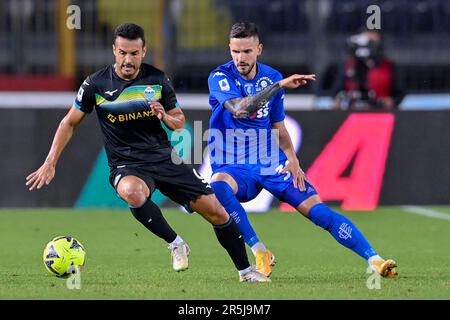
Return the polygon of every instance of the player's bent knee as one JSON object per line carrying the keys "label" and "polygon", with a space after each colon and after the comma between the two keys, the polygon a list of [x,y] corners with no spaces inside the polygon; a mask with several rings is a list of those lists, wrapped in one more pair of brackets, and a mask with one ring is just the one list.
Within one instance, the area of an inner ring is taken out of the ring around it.
{"label": "player's bent knee", "polygon": [[232,176],[226,173],[219,172],[219,173],[214,174],[211,179],[210,184],[214,183],[215,182],[220,182],[218,181],[226,182],[232,189],[234,194],[235,193],[237,192],[237,183]]}
{"label": "player's bent knee", "polygon": [[311,208],[320,203],[322,203],[321,199],[320,198],[318,195],[314,195],[306,199],[297,207],[297,211],[301,213],[303,216],[308,217],[310,212]]}
{"label": "player's bent knee", "polygon": [[134,207],[136,208],[141,206],[146,202],[147,198],[142,190],[137,190],[130,188],[126,188],[123,192],[118,194],[130,205],[128,206]]}
{"label": "player's bent knee", "polygon": [[150,192],[147,186],[142,182],[138,180],[134,179],[129,179],[122,182],[120,182],[117,188],[117,192],[122,199],[127,202],[129,206],[137,208],[143,205],[146,201],[150,195]]}

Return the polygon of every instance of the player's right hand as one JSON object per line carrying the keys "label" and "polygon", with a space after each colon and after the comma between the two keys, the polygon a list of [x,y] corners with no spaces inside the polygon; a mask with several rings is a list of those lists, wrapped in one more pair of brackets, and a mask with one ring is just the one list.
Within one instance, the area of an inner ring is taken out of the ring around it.
{"label": "player's right hand", "polygon": [[40,189],[44,184],[48,185],[51,182],[55,175],[55,167],[52,163],[44,162],[40,168],[26,177],[27,183],[26,181],[26,186],[30,186],[29,189],[31,191],[35,189]]}
{"label": "player's right hand", "polygon": [[303,75],[295,74],[283,79],[279,82],[281,88],[284,89],[294,89],[307,84],[308,81],[315,81],[315,74]]}

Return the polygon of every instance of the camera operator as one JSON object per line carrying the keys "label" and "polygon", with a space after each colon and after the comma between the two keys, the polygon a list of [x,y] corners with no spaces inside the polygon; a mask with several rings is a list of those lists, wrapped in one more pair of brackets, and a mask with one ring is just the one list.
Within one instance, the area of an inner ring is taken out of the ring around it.
{"label": "camera operator", "polygon": [[347,43],[351,54],[350,58],[346,61],[344,70],[338,78],[334,88],[335,98],[333,108],[345,110],[392,110],[396,108],[400,102],[402,98],[397,84],[395,80],[394,67],[392,63],[388,58],[384,56],[380,34],[376,31],[369,30],[352,36],[347,40]]}

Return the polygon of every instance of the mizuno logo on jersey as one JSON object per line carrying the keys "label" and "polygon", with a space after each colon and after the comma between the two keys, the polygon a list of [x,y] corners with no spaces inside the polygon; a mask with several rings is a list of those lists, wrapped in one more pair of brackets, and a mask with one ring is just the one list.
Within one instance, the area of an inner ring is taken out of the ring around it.
{"label": "mizuno logo on jersey", "polygon": [[109,96],[113,96],[114,93],[118,91],[118,89],[113,90],[115,91],[105,91],[105,94],[108,94]]}

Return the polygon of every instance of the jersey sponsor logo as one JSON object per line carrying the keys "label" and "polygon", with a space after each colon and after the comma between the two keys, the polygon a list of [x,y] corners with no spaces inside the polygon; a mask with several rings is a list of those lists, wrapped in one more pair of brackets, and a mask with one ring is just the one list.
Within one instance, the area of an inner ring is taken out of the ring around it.
{"label": "jersey sponsor logo", "polygon": [[267,117],[269,113],[269,105],[268,107],[269,102],[267,102],[263,108],[259,109],[256,113],[256,118],[258,118],[258,119]]}
{"label": "jersey sponsor logo", "polygon": [[267,102],[262,108],[255,112],[250,116],[249,117],[250,120],[252,120],[256,118],[260,119],[263,118],[267,117],[269,114],[269,102]]}
{"label": "jersey sponsor logo", "polygon": [[117,119],[116,117],[111,114],[108,114],[107,119],[112,123],[114,123]]}
{"label": "jersey sponsor logo", "polygon": [[105,91],[105,94],[108,94],[109,96],[113,96],[116,91],[117,93],[118,89],[116,89],[112,91]]}
{"label": "jersey sponsor logo", "polygon": [[154,112],[151,110],[146,110],[148,111],[143,111],[127,113],[114,115],[110,114],[108,114],[107,118],[111,123],[115,123],[116,121],[121,122],[131,121],[138,120],[146,118],[148,118],[154,115]]}
{"label": "jersey sponsor logo", "polygon": [[227,79],[225,78],[221,80],[217,83],[219,83],[219,88],[220,86],[221,91],[230,91],[230,86]]}
{"label": "jersey sponsor logo", "polygon": [[257,80],[255,85],[256,91],[260,91],[264,89],[273,84],[273,80],[268,77],[264,76],[265,77],[262,77]]}

